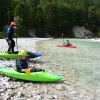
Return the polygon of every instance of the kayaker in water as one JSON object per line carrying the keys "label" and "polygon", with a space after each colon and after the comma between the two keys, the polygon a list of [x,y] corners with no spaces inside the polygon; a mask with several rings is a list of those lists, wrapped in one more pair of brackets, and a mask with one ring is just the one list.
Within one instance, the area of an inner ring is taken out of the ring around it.
{"label": "kayaker in water", "polygon": [[17,71],[20,72],[25,72],[26,69],[30,71],[31,72],[36,72],[41,71],[43,70],[39,68],[35,68],[36,66],[36,64],[32,65],[28,65],[27,61],[26,60],[27,52],[24,50],[20,50],[18,54],[20,57],[17,62],[17,66],[15,67],[17,67]]}
{"label": "kayaker in water", "polygon": [[64,46],[72,46],[72,45],[69,41],[68,39],[65,44],[64,42]]}
{"label": "kayaker in water", "polygon": [[[6,40],[8,44],[9,48],[8,46],[8,53],[13,53],[14,53],[15,41],[13,40],[14,30],[15,28],[16,30],[16,23],[15,22],[11,22],[10,27],[7,28],[6,36],[7,36]],[[13,52],[11,52],[11,51],[12,51]]]}

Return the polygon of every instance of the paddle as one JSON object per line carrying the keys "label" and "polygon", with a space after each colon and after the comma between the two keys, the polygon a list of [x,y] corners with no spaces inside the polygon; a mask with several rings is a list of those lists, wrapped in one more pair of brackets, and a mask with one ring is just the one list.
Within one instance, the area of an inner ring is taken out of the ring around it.
{"label": "paddle", "polygon": [[[18,47],[17,38],[17,34],[16,37],[16,44],[17,50],[18,52]],[[14,17],[14,23],[15,21],[17,25],[17,19],[18,18]]]}
{"label": "paddle", "polygon": [[17,38],[17,34],[16,37],[16,42],[17,50],[18,52],[18,47]]}
{"label": "paddle", "polygon": [[31,75],[30,70],[26,68],[25,71],[25,72],[29,77]]}
{"label": "paddle", "polygon": [[63,43],[64,45],[64,34],[62,32]]}

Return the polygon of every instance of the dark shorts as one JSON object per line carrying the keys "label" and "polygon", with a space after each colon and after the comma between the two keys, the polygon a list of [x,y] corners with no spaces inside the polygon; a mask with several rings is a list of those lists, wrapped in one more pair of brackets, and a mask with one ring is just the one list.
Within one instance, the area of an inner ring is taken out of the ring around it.
{"label": "dark shorts", "polygon": [[43,70],[39,68],[34,68],[30,70],[32,71],[30,72],[38,72]]}

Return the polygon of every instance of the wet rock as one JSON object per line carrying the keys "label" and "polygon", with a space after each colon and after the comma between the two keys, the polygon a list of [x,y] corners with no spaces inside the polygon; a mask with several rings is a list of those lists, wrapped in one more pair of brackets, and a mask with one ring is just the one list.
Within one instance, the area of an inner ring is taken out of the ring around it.
{"label": "wet rock", "polygon": [[12,64],[6,64],[6,67],[12,67]]}
{"label": "wet rock", "polygon": [[34,98],[32,97],[30,98],[26,99],[28,100],[34,100]]}
{"label": "wet rock", "polygon": [[26,99],[20,98],[14,97],[16,98],[11,99],[14,100],[24,100]]}
{"label": "wet rock", "polygon": [[79,97],[83,98],[85,96],[82,94],[80,94]]}
{"label": "wet rock", "polygon": [[40,95],[36,95],[35,97],[34,95],[35,100],[41,100],[41,96]]}
{"label": "wet rock", "polygon": [[66,81],[63,82],[66,84],[71,85],[71,83]]}
{"label": "wet rock", "polygon": [[77,91],[71,91],[70,94],[74,95],[78,93]]}
{"label": "wet rock", "polygon": [[62,86],[61,85],[57,85],[56,88],[58,90],[62,90]]}
{"label": "wet rock", "polygon": [[25,95],[23,93],[19,91],[16,95],[16,97],[23,97]]}
{"label": "wet rock", "polygon": [[6,89],[0,89],[0,93],[4,92]]}
{"label": "wet rock", "polygon": [[9,100],[11,96],[8,91],[5,95],[4,93],[3,100]]}
{"label": "wet rock", "polygon": [[57,99],[57,95],[53,95],[53,99]]}

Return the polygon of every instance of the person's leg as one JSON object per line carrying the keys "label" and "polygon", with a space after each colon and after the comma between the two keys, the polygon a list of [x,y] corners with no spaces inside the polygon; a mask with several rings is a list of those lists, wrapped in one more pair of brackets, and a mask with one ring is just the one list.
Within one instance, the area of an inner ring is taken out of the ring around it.
{"label": "person's leg", "polygon": [[30,72],[34,72],[45,71],[39,68],[34,68],[30,70],[32,71]]}
{"label": "person's leg", "polygon": [[33,68],[29,71],[32,72],[36,72],[35,68]]}
{"label": "person's leg", "polygon": [[14,53],[15,42],[12,38],[12,45],[11,43],[12,53]]}
{"label": "person's leg", "polygon": [[12,53],[14,53],[14,47],[12,47]]}
{"label": "person's leg", "polygon": [[8,39],[9,38],[5,38],[8,45],[9,47]]}
{"label": "person's leg", "polygon": [[11,47],[11,43],[8,43],[8,53],[10,53]]}
{"label": "person's leg", "polygon": [[43,70],[39,68],[35,68],[36,72],[42,71]]}
{"label": "person's leg", "polygon": [[11,45],[9,42],[8,38],[6,38],[6,41],[8,45],[8,48],[7,52],[10,53]]}

